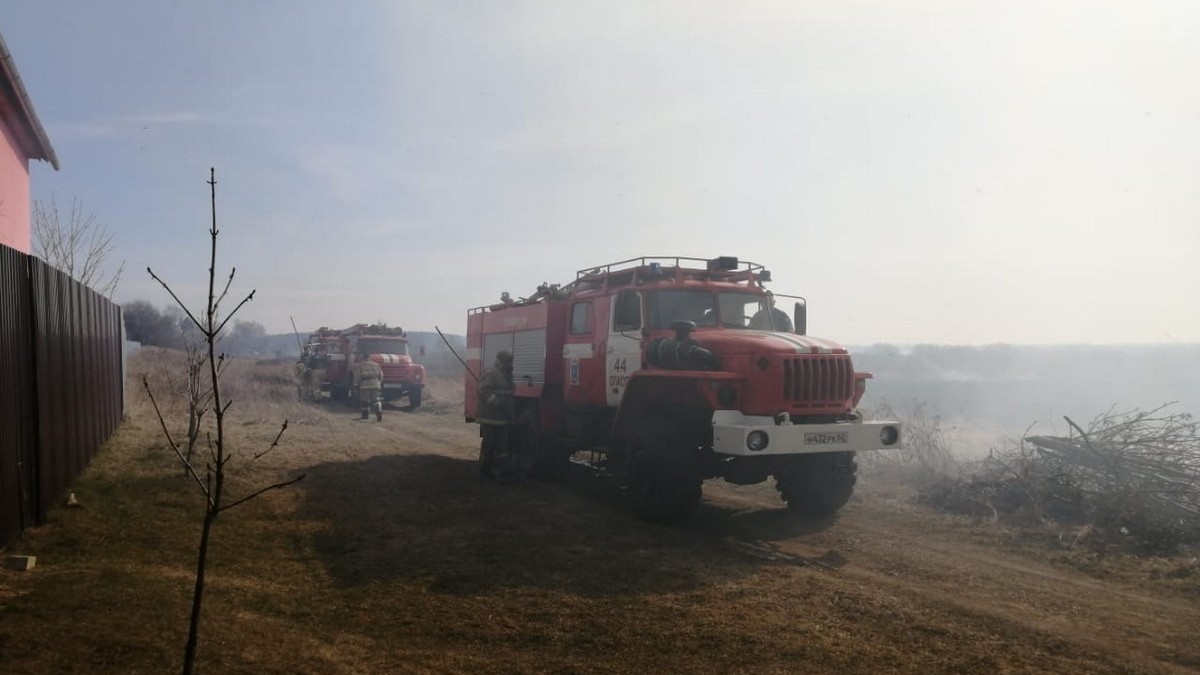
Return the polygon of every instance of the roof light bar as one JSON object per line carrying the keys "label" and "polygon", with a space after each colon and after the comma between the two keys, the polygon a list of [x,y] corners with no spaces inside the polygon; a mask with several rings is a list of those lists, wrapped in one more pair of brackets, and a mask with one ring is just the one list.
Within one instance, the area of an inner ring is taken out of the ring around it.
{"label": "roof light bar", "polygon": [[738,257],[728,256],[721,256],[707,261],[707,271],[729,271],[736,270],[739,265]]}

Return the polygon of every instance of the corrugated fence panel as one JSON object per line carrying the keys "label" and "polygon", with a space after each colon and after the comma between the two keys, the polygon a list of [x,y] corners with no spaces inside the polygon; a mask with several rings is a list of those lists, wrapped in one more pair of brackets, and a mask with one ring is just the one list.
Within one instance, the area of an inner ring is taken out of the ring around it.
{"label": "corrugated fence panel", "polygon": [[35,479],[37,438],[33,343],[32,336],[29,271],[29,256],[8,247],[0,246],[0,545],[4,544],[26,527],[32,525],[36,519]]}
{"label": "corrugated fence panel", "polygon": [[120,309],[101,295],[36,258],[29,258],[29,275],[32,282],[31,312],[36,389],[36,520],[42,523],[50,506],[64,497],[67,490],[119,424],[123,410],[122,402]]}
{"label": "corrugated fence panel", "polygon": [[119,425],[123,412],[121,313],[117,305],[39,259],[0,245],[0,547],[27,527],[44,521],[49,506],[58,501]]}
{"label": "corrugated fence panel", "polygon": [[[54,412],[48,404],[56,399],[62,378],[62,363],[64,356],[61,347],[63,329],[58,311],[63,301],[54,271],[39,267],[33,267],[31,275],[33,284],[34,306],[34,341],[36,353],[37,401],[38,410],[53,418]],[[45,518],[45,512],[41,507],[40,494],[45,488],[49,476],[64,474],[66,470],[66,459],[64,455],[68,446],[64,439],[64,422],[39,419],[38,476],[38,520]]]}

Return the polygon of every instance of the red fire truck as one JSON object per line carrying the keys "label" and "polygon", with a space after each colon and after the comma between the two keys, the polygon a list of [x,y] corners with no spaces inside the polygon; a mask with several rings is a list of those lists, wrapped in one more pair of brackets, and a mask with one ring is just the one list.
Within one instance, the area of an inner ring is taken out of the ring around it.
{"label": "red fire truck", "polygon": [[345,329],[337,330],[322,327],[310,335],[304,353],[313,359],[319,359],[320,363],[309,364],[314,369],[324,368],[324,377],[320,387],[335,399],[344,399],[350,394],[352,387],[352,369],[355,353],[366,352],[371,360],[379,364],[383,372],[382,395],[386,402],[407,397],[409,402],[408,407],[414,409],[421,405],[424,382],[424,367],[414,363],[409,353],[409,345],[405,331],[381,324],[368,325],[360,323]]}
{"label": "red fire truck", "polygon": [[[772,308],[774,298],[765,288],[772,275],[761,265],[733,258],[641,257],[579,271],[575,280],[563,286],[544,284],[529,298],[513,299],[504,294],[500,303],[468,310],[467,365],[475,375],[491,365],[500,350],[512,352],[516,410],[512,439],[534,475],[553,476],[564,469],[576,452],[586,450],[602,458],[601,464],[626,476],[629,497],[638,516],[673,522],[686,518],[699,502],[702,480],[719,477],[736,484],[756,484],[772,477],[788,508],[804,514],[831,514],[851,497],[856,480],[855,452],[898,447],[902,429],[896,421],[863,421],[856,409],[871,373],[855,371],[848,350],[832,341],[806,335],[806,302],[795,295],[792,317]],[[476,379],[469,373],[465,381],[465,418],[470,423],[476,415]]]}

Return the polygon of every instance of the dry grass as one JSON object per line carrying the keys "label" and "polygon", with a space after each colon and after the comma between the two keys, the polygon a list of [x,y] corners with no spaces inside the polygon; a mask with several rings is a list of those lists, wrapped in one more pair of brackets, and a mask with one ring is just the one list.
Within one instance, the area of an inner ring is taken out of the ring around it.
{"label": "dry grass", "polygon": [[[226,390],[232,397],[233,495],[303,472],[306,481],[227,512],[216,525],[200,650],[200,673],[557,672],[1060,673],[1173,672],[1200,667],[1200,652],[1189,627],[1200,623],[1200,607],[1184,591],[1197,587],[1196,573],[1179,560],[1163,562],[1155,581],[1138,578],[1148,567],[1075,572],[1057,549],[1040,546],[983,523],[940,515],[866,490],[833,522],[811,522],[787,517],[770,487],[706,486],[706,500],[694,524],[673,530],[631,520],[613,483],[577,473],[567,485],[524,484],[502,488],[479,478],[474,465],[476,431],[461,420],[461,383],[431,380],[427,406],[415,413],[387,412],[383,423],[359,422],[351,408],[297,403],[288,363],[240,361],[230,365]],[[29,531],[13,548],[39,556],[38,566],[28,573],[0,572],[0,671],[7,673],[162,673],[180,668],[201,512],[198,495],[173,463],[137,382],[131,393],[128,420],[74,488],[82,508],[53,510],[48,525]],[[131,378],[145,371],[155,387],[168,387],[171,352],[145,352],[134,360]],[[285,416],[290,423],[281,448],[255,463],[248,456],[267,446]]]}

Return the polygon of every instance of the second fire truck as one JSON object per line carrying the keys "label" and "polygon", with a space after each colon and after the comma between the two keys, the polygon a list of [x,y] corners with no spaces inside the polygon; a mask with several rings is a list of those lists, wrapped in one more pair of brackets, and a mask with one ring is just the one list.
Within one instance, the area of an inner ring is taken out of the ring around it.
{"label": "second fire truck", "polygon": [[408,398],[408,408],[415,409],[421,405],[425,374],[424,367],[413,362],[406,333],[402,329],[381,324],[357,324],[348,328],[339,330],[322,327],[310,335],[304,352],[313,363],[308,366],[318,372],[323,368],[323,377],[320,387],[335,399],[343,399],[350,395],[352,387],[352,367],[355,354],[363,353],[380,365],[383,375],[381,393],[385,401]]}
{"label": "second fire truck", "polygon": [[[515,417],[512,440],[535,474],[552,475],[562,471],[575,453],[584,450],[601,455],[604,465],[625,475],[634,512],[651,519],[677,521],[687,518],[699,501],[703,480],[717,477],[736,484],[756,484],[773,478],[783,500],[793,511],[816,515],[834,513],[849,500],[856,481],[855,452],[898,447],[902,428],[896,421],[865,421],[856,410],[871,373],[855,371],[849,352],[836,342],[807,335],[805,301],[795,297],[791,321],[771,321],[773,298],[765,289],[772,276],[763,266],[733,258],[641,257],[579,271],[574,281],[563,286],[543,284],[534,295],[474,309],[468,312],[467,366],[475,374],[490,366],[501,349],[514,355]],[[475,379],[469,373],[465,381],[465,417],[473,422],[476,412]]]}

